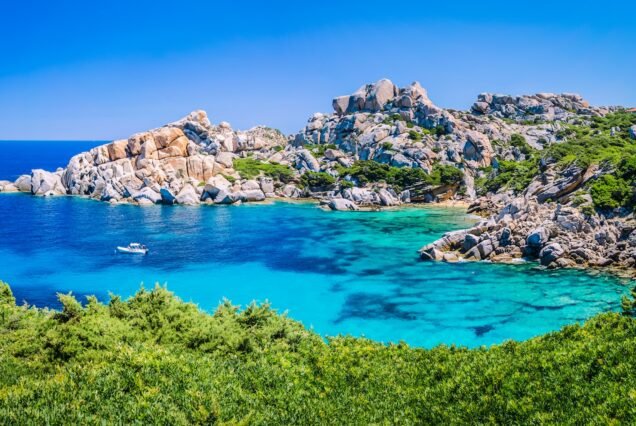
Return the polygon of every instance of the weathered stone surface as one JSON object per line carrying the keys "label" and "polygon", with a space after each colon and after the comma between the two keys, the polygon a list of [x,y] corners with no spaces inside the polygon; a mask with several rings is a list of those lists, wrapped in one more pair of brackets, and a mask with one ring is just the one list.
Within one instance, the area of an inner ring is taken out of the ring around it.
{"label": "weathered stone surface", "polygon": [[31,176],[29,175],[21,175],[14,183],[17,188],[20,192],[31,192],[32,182]]}
{"label": "weathered stone surface", "polygon": [[111,161],[114,161],[125,158],[128,156],[127,150],[128,146],[128,140],[119,140],[111,143],[107,145],[108,154]]}
{"label": "weathered stone surface", "polygon": [[395,206],[401,204],[401,203],[397,197],[393,194],[392,194],[387,190],[383,188],[378,191],[378,196],[380,200],[380,204],[383,206]]}
{"label": "weathered stone surface", "polygon": [[231,183],[222,175],[217,175],[207,180],[206,184],[203,191],[203,198],[204,200],[208,198],[215,199],[221,190],[222,191],[229,192],[229,188],[231,187]]}
{"label": "weathered stone surface", "polygon": [[133,194],[132,198],[136,201],[141,204],[139,200],[146,200],[154,204],[161,202],[162,198],[160,194],[152,189],[148,187],[144,187],[137,193]]}
{"label": "weathered stone surface", "polygon": [[221,189],[214,198],[214,204],[232,204],[240,200],[240,195],[233,193],[226,189]]}
{"label": "weathered stone surface", "polygon": [[463,252],[467,252],[474,247],[479,243],[479,239],[477,236],[470,234],[466,234],[463,241],[462,246],[462,250]]}
{"label": "weathered stone surface", "polygon": [[273,194],[274,192],[274,182],[272,178],[268,177],[261,177],[260,180],[260,187],[262,191],[266,194]]}
{"label": "weathered stone surface", "polygon": [[260,185],[256,180],[247,180],[241,184],[241,190],[247,191],[252,190],[261,190]]}
{"label": "weathered stone surface", "polygon": [[528,246],[535,248],[541,248],[545,244],[546,244],[549,239],[549,232],[543,227],[539,227],[534,229],[528,234],[527,238],[527,242]]}
{"label": "weathered stone surface", "polygon": [[265,200],[265,194],[259,189],[251,189],[247,190],[243,190],[238,193],[239,199],[244,202],[252,202],[261,201]]}
{"label": "weathered stone surface", "polygon": [[41,169],[32,170],[31,179],[31,193],[35,195],[61,195],[66,193],[66,190],[62,183],[60,174],[52,173]]}
{"label": "weathered stone surface", "polygon": [[185,185],[177,195],[176,198],[176,203],[184,205],[195,205],[199,204],[199,196],[195,188],[191,185]]}
{"label": "weathered stone surface", "polygon": [[540,251],[539,255],[540,263],[545,266],[546,266],[555,261],[565,254],[565,251],[559,243],[549,243]]}
{"label": "weathered stone surface", "polygon": [[160,190],[161,200],[163,204],[171,205],[175,203],[176,201],[176,196],[175,196],[170,188],[162,187]]}
{"label": "weathered stone surface", "polygon": [[359,210],[357,205],[351,201],[343,198],[335,198],[328,201],[328,207],[333,210],[344,211],[354,211]]}
{"label": "weathered stone surface", "polygon": [[283,195],[288,198],[298,198],[302,196],[302,195],[301,191],[294,185],[288,184],[283,187],[282,192]]}
{"label": "weathered stone surface", "polygon": [[18,192],[18,188],[12,182],[8,181],[0,181],[0,192],[6,192],[4,193],[13,192]]}
{"label": "weathered stone surface", "polygon": [[235,157],[235,155],[229,152],[221,152],[217,154],[216,159],[217,162],[227,168],[231,168],[233,165],[233,160]]}
{"label": "weathered stone surface", "polygon": [[306,169],[315,172],[320,172],[320,165],[316,158],[312,155],[310,151],[304,149],[297,152],[297,168],[301,169]]}

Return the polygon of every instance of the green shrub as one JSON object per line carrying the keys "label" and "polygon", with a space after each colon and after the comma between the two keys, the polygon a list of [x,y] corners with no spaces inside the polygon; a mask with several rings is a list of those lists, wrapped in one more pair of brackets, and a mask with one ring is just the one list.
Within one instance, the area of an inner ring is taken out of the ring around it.
{"label": "green shrub", "polygon": [[518,148],[521,153],[525,155],[529,155],[534,153],[537,151],[531,147],[523,136],[518,134],[511,135],[510,145]]}
{"label": "green shrub", "polygon": [[438,125],[434,128],[433,133],[438,136],[443,136],[447,134],[446,128],[445,127],[441,125]]}
{"label": "green shrub", "polygon": [[301,185],[306,187],[313,188],[331,188],[335,183],[335,178],[329,174],[324,172],[318,172],[306,171],[301,177]]}
{"label": "green shrub", "polygon": [[594,182],[590,188],[590,193],[595,207],[602,209],[612,209],[620,207],[627,203],[630,197],[631,192],[631,188],[627,182],[612,175],[603,175]]}
{"label": "green shrub", "polygon": [[580,211],[585,215],[589,216],[593,216],[596,212],[596,211],[593,205],[589,204],[586,204],[580,207]]}
{"label": "green shrub", "polygon": [[417,184],[439,185],[442,184],[456,184],[461,183],[463,176],[462,171],[453,166],[437,164],[434,165],[431,174],[427,174],[423,169],[419,168],[403,167],[399,168],[369,160],[359,160],[354,163],[352,167],[343,169],[339,171],[341,176],[349,175],[354,178],[362,185],[372,182],[385,182],[398,188],[401,189]]}
{"label": "green shrub", "polygon": [[421,133],[414,130],[410,130],[408,133],[410,139],[414,141],[418,141],[422,140],[423,137]]}
{"label": "green shrub", "polygon": [[7,284],[2,281],[0,281],[0,306],[5,305],[14,305],[15,303],[15,298],[8,284]]}
{"label": "green shrub", "polygon": [[390,142],[384,142],[381,146],[383,150],[391,150],[393,148],[393,144]]}
{"label": "green shrub", "polygon": [[0,305],[7,314],[0,316],[0,416],[5,424],[469,424],[636,424],[633,402],[636,385],[636,321],[625,314],[608,313],[525,342],[510,341],[487,348],[472,349],[443,345],[430,349],[412,348],[403,343],[385,345],[363,338],[341,336],[325,339],[265,305],[249,305],[242,310],[226,301],[210,316],[191,303],[184,303],[161,286],[149,291],[143,289],[126,302],[116,297],[106,306],[92,298],[73,321],[65,321],[53,312],[9,304]]}
{"label": "green shrub", "polygon": [[532,158],[524,161],[506,161],[502,160],[498,162],[499,166],[496,170],[494,177],[489,177],[484,181],[479,182],[483,189],[488,192],[496,192],[501,189],[511,189],[515,192],[521,192],[526,189],[532,180],[539,172],[538,159]]}
{"label": "green shrub", "polygon": [[[636,146],[629,137],[628,130],[630,126],[636,124],[636,115],[623,112],[617,112],[601,117],[594,117],[592,126],[570,125],[556,135],[561,138],[568,138],[567,142],[550,145],[543,154],[544,157],[553,159],[564,165],[575,163],[584,168],[592,164],[606,163],[616,165],[626,158],[636,156]],[[614,136],[610,136],[610,129],[617,126],[622,130]]]}
{"label": "green shrub", "polygon": [[391,168],[388,179],[388,183],[393,185],[400,189],[403,189],[410,186],[421,183],[426,183],[430,184],[433,180],[432,176],[428,175],[423,169],[419,168],[404,167],[402,168]]}
{"label": "green shrub", "polygon": [[263,162],[249,157],[247,158],[235,158],[233,164],[234,168],[240,175],[244,179],[252,179],[260,175],[268,176],[285,183],[290,182],[294,176],[293,171],[290,167],[278,164]]}
{"label": "green shrub", "polygon": [[384,181],[386,182],[390,174],[390,166],[369,160],[358,160],[350,167],[342,170],[341,176],[350,175],[363,185],[370,182],[377,182]]}
{"label": "green shrub", "polygon": [[341,189],[353,188],[354,186],[353,182],[346,180],[342,179],[344,180],[339,181],[339,185]]}
{"label": "green shrub", "polygon": [[448,185],[458,184],[462,182],[463,176],[463,172],[459,169],[453,166],[449,165],[443,165],[438,163],[433,166],[433,169],[431,174],[433,181],[439,184]]}

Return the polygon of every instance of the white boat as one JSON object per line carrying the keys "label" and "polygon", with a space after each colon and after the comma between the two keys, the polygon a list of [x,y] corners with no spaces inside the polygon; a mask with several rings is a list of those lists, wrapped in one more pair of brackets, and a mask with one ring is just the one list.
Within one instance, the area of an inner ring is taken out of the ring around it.
{"label": "white boat", "polygon": [[144,255],[148,253],[148,249],[146,246],[139,243],[130,243],[129,245],[125,247],[119,246],[116,248],[118,252],[122,253],[133,254],[140,254]]}

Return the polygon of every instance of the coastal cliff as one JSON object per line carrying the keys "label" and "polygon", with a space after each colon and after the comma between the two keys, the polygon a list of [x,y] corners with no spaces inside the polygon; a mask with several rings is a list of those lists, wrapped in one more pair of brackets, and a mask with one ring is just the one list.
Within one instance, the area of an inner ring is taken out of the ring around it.
{"label": "coastal cliff", "polygon": [[636,228],[632,215],[634,180],[636,176],[636,115],[621,107],[593,107],[579,95],[543,93],[521,96],[481,93],[467,112],[441,108],[432,102],[426,90],[417,82],[402,88],[385,79],[361,87],[353,94],[334,98],[332,113],[315,113],[298,133],[287,136],[274,129],[261,126],[245,131],[234,130],[227,122],[212,124],[204,111],[195,111],[178,121],[91,149],[72,157],[65,168],[52,172],[37,169],[13,182],[0,182],[0,192],[23,191],[39,196],[78,195],[112,203],[199,205],[263,201],[269,198],[312,198],[337,211],[420,202],[460,201],[471,204],[469,211],[487,217],[473,228],[449,234],[420,250],[421,259],[450,261],[477,260],[508,262],[534,257],[547,267],[602,266],[629,268],[636,262]]}

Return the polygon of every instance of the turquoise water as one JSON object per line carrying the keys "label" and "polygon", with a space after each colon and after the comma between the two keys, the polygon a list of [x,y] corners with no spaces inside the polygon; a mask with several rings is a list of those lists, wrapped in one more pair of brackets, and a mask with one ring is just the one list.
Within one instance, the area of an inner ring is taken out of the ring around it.
{"label": "turquoise water", "polygon": [[[130,296],[143,284],[150,286],[159,281],[183,299],[197,303],[202,309],[213,310],[224,297],[243,306],[251,301],[269,300],[273,306],[324,335],[350,334],[387,342],[405,341],[413,345],[430,347],[441,343],[474,346],[532,337],[617,307],[624,288],[615,278],[576,271],[538,271],[531,265],[510,266],[481,263],[444,264],[419,262],[415,250],[447,231],[469,226],[474,221],[458,209],[414,208],[382,212],[326,212],[311,204],[288,204],[199,207],[150,207],[118,206],[70,197],[38,198],[20,194],[0,194],[0,278],[10,283],[18,299],[39,306],[56,306],[55,292],[72,292],[80,296],[94,294],[105,300],[109,292]],[[146,257],[114,254],[114,246],[140,240],[152,249]]]}

